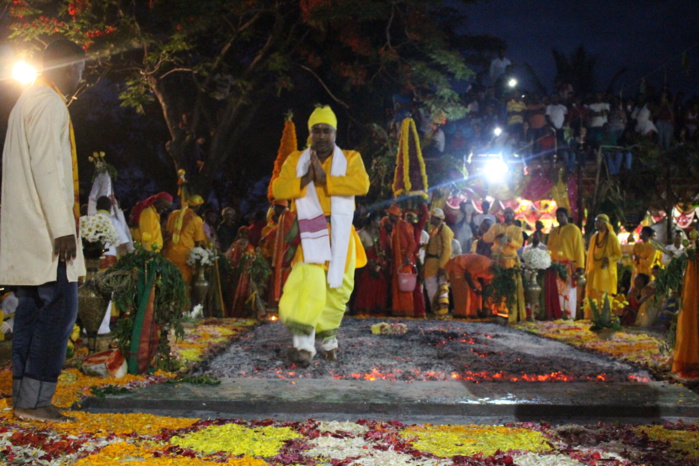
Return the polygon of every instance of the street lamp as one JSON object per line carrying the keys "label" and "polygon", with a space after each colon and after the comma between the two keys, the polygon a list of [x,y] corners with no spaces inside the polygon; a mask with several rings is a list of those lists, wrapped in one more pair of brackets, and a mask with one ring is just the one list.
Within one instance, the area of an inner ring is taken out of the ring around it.
{"label": "street lamp", "polygon": [[502,129],[499,127],[495,127],[493,131],[493,134],[497,137],[499,137],[502,133]]}
{"label": "street lamp", "polygon": [[37,69],[31,65],[22,61],[18,61],[13,67],[12,73],[12,77],[17,81],[23,85],[27,85],[32,83],[36,78],[38,74]]}
{"label": "street lamp", "polygon": [[513,78],[512,78],[508,80],[508,83],[507,83],[510,88],[515,88],[518,84],[518,83],[517,79]]}

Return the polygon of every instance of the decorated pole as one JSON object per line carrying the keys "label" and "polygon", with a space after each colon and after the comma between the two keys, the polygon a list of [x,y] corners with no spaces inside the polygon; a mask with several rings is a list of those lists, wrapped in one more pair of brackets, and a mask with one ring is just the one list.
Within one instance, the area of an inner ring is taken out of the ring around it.
{"label": "decorated pole", "polygon": [[402,121],[398,150],[397,154],[395,174],[392,186],[394,197],[419,195],[426,199],[428,198],[428,180],[424,161],[421,150],[420,143],[414,120],[411,118],[407,118]]}
{"label": "decorated pole", "polygon": [[282,136],[274,164],[273,171],[268,187],[267,197],[271,203],[274,199],[272,188],[273,182],[278,178],[285,160],[290,154],[298,149],[296,130],[295,125],[293,122],[293,112],[288,112],[285,116],[285,121]]}

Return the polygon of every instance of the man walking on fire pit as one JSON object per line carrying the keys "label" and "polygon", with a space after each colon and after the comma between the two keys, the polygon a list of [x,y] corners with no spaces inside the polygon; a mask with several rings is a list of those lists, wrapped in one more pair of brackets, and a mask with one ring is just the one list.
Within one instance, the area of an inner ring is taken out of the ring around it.
{"label": "man walking on fire pit", "polygon": [[315,338],[322,338],[321,348],[327,360],[336,360],[338,346],[337,333],[354,285],[354,269],[366,265],[366,254],[352,224],[355,207],[354,196],[367,194],[369,187],[369,179],[360,154],[356,151],[342,150],[335,144],[337,125],[337,119],[331,107],[317,107],[308,120],[311,146],[303,151],[294,151],[285,161],[279,177],[273,183],[274,199],[293,201],[291,209],[297,212],[301,244],[294,257],[291,272],[284,287],[279,306],[280,319],[290,330],[293,336],[293,346],[289,359],[301,366],[308,366],[316,353]]}

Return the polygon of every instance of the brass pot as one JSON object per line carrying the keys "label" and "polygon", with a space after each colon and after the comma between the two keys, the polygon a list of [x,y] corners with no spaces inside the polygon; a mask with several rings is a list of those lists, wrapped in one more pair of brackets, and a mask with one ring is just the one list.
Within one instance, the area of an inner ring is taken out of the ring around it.
{"label": "brass pot", "polygon": [[206,300],[210,287],[210,282],[206,278],[206,267],[202,266],[198,266],[191,286],[192,288],[192,296],[194,304],[200,304],[204,307]]}
{"label": "brass pot", "polygon": [[87,274],[85,280],[78,288],[78,314],[80,321],[88,336],[88,348],[91,353],[95,353],[97,333],[103,320],[109,304],[109,299],[100,292],[95,279],[99,269],[99,258],[86,258],[86,262]]}

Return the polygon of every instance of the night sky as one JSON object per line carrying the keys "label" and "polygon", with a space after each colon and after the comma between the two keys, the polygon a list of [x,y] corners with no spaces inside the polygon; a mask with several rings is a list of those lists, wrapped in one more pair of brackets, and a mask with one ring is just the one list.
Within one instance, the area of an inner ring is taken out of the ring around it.
{"label": "night sky", "polygon": [[[589,54],[597,58],[596,77],[597,88],[604,90],[614,74],[624,66],[630,70],[617,81],[624,86],[624,96],[630,96],[638,92],[642,78],[659,89],[666,79],[672,93],[683,89],[688,97],[699,93],[699,1],[695,0],[483,0],[467,8],[468,19],[467,32],[474,34],[491,34],[502,38],[508,43],[509,49],[506,55],[516,67],[527,61],[533,66],[543,84],[551,91],[555,70],[551,49],[556,48],[567,56],[580,44],[584,45]],[[689,51],[690,75],[680,67],[683,50]]]}

